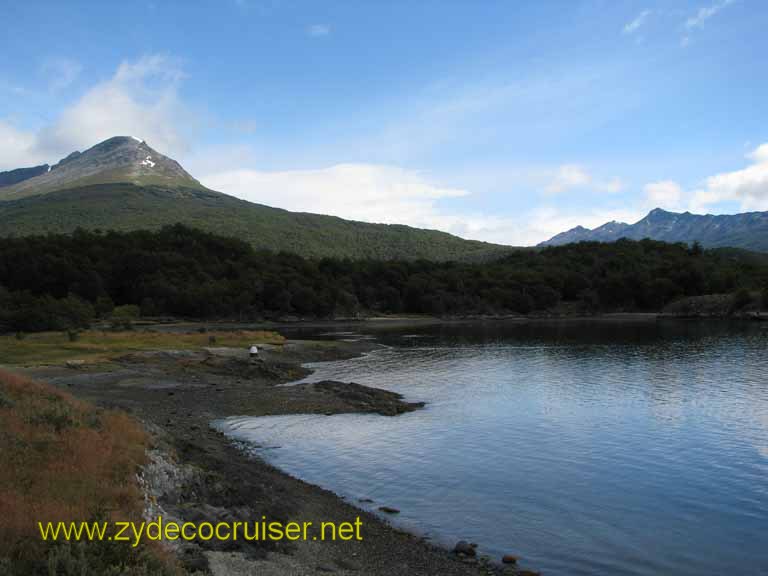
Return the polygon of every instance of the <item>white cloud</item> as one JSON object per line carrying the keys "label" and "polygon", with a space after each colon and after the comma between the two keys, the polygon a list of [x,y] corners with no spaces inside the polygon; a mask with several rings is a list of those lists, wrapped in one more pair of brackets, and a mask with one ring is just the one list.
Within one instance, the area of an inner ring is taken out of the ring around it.
{"label": "white cloud", "polygon": [[685,28],[689,30],[702,27],[706,21],[714,16],[723,9],[731,4],[736,0],[721,0],[708,6],[703,7],[698,10],[696,14],[688,18],[685,23]]}
{"label": "white cloud", "polygon": [[644,190],[646,203],[651,207],[660,207],[669,210],[679,210],[683,196],[683,190],[679,184],[670,180],[664,180],[650,183],[644,186]]}
{"label": "white cloud", "polygon": [[307,34],[312,37],[320,37],[329,35],[331,31],[330,27],[328,25],[320,24],[312,24],[307,29]]}
{"label": "white cloud", "polygon": [[41,66],[41,71],[48,81],[49,92],[56,93],[69,87],[78,77],[82,70],[82,66],[79,62],[66,58],[58,57],[48,60]]}
{"label": "white cloud", "polygon": [[329,213],[348,219],[386,223],[402,223],[418,226],[432,226],[448,222],[436,207],[436,200],[459,197],[469,194],[465,190],[443,187],[432,182],[421,173],[392,166],[365,164],[340,164],[322,169],[273,172],[244,169],[213,173],[204,176],[200,179],[206,186],[251,201],[297,211]]}
{"label": "white cloud", "polygon": [[45,158],[35,150],[35,137],[34,133],[24,131],[16,128],[8,121],[0,119],[0,170],[4,170],[41,164],[45,162]]}
{"label": "white cloud", "polygon": [[642,209],[596,210],[577,214],[560,212],[557,208],[547,206],[512,215],[475,211],[453,210],[445,201],[471,195],[468,190],[445,187],[434,182],[422,173],[391,166],[367,164],[342,164],[323,169],[274,172],[251,170],[234,170],[210,173],[199,179],[208,187],[251,201],[292,210],[329,214],[349,219],[378,223],[398,223],[423,228],[442,230],[462,237],[509,245],[532,245],[579,224],[593,227],[615,219],[633,222],[644,216]]}
{"label": "white cloud", "polygon": [[146,140],[154,147],[170,155],[179,154],[188,148],[186,132],[192,125],[178,96],[177,89],[183,74],[175,63],[164,56],[154,55],[134,61],[121,63],[112,77],[95,85],[65,109],[54,122],[36,131],[25,131],[15,127],[9,122],[0,120],[0,167],[8,169],[47,162],[52,163],[75,150],[82,150],[114,135],[136,135]]}
{"label": "white cloud", "polygon": [[691,203],[692,207],[697,210],[703,210],[711,205],[726,201],[734,201],[739,203],[742,210],[768,210],[768,143],[764,143],[747,156],[753,163],[743,169],[714,175],[706,179],[703,188],[693,192]]}
{"label": "white cloud", "polygon": [[556,194],[568,191],[574,189],[581,189],[589,187],[602,192],[615,193],[621,191],[624,186],[623,182],[617,178],[606,181],[595,180],[591,174],[584,167],[577,164],[565,164],[558,167],[550,182],[545,186],[544,191],[548,194]]}
{"label": "white cloud", "polygon": [[544,206],[536,209],[527,214],[521,219],[519,229],[514,237],[518,239],[515,245],[531,245],[548,239],[557,234],[578,226],[583,226],[591,229],[612,221],[634,223],[644,217],[647,211],[640,207],[630,207],[623,209],[606,209],[602,208],[576,213],[570,211],[566,213],[553,206]]}
{"label": "white cloud", "polygon": [[591,177],[583,167],[575,164],[568,164],[560,166],[552,180],[545,189],[546,193],[553,194],[564,192],[571,189],[584,187],[591,182]]}
{"label": "white cloud", "polygon": [[184,76],[175,64],[163,56],[155,55],[142,58],[134,62],[123,62],[109,80],[96,85],[63,112],[55,124],[41,131],[38,144],[41,148],[64,152],[86,148],[111,136],[134,134],[146,140],[153,146],[170,154],[177,154],[186,148],[186,141],[178,127],[186,125],[179,118],[184,109],[177,95],[177,85]]}
{"label": "white cloud", "polygon": [[623,33],[629,35],[633,34],[639,30],[644,24],[648,17],[652,12],[648,10],[644,10],[638,14],[638,16],[624,26]]}

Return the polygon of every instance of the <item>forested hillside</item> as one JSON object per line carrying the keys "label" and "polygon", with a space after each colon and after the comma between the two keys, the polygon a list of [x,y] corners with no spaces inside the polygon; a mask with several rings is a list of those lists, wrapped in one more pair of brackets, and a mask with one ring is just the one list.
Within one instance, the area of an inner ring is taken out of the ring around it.
{"label": "forested hillside", "polygon": [[292,212],[246,201],[205,188],[177,162],[152,148],[143,140],[129,136],[116,136],[99,143],[83,152],[75,151],[54,165],[0,173],[0,236],[22,236],[51,233],[71,233],[79,228],[91,230],[157,230],[166,225],[180,223],[214,233],[245,240],[257,249],[292,252],[307,257],[340,257],[382,259],[481,260],[509,252],[513,248],[460,238],[442,231],[420,229],[407,226],[357,222],[327,215]]}
{"label": "forested hillside", "polygon": [[508,252],[514,248],[463,239],[441,231],[419,229],[407,226],[363,223],[325,215],[292,212],[249,202],[203,188],[173,188],[125,183],[107,183],[86,186],[12,200],[0,201],[0,236],[19,236],[50,233],[71,233],[77,228],[111,230],[157,230],[166,224],[181,223],[214,233],[245,240],[257,249],[292,252],[309,257],[340,257],[386,259],[481,260]]}
{"label": "forested hillside", "polygon": [[308,317],[328,317],[369,312],[449,314],[528,313],[550,309],[565,301],[584,311],[627,310],[656,310],[683,296],[733,292],[741,288],[762,289],[768,279],[768,269],[762,260],[732,250],[723,253],[647,240],[639,242],[624,240],[612,244],[588,243],[516,252],[493,262],[468,264],[451,262],[307,259],[288,253],[256,251],[245,242],[175,225],[156,232],[100,233],[78,231],[71,235],[54,235],[0,240],[0,323],[8,330],[60,329],[87,324],[93,317],[110,315],[114,306],[137,305],[144,316],[172,315],[196,318],[229,318],[246,319],[275,318],[291,314]]}

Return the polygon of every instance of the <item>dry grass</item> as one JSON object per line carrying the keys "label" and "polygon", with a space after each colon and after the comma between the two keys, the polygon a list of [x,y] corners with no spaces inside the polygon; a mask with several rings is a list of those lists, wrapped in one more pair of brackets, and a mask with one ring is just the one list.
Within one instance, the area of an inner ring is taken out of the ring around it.
{"label": "dry grass", "polygon": [[[71,546],[42,542],[36,522],[108,520],[141,520],[143,498],[136,481],[136,472],[145,459],[148,437],[139,424],[123,413],[99,410],[51,386],[6,372],[0,372],[0,495],[0,573],[4,569],[13,574],[48,573],[52,557],[72,557]],[[146,550],[133,550],[110,543],[81,543],[79,571],[87,564],[90,573],[97,573],[113,565],[126,565],[143,570],[155,565],[148,573],[165,573],[171,569]]]}
{"label": "dry grass", "polygon": [[87,331],[80,333],[76,341],[70,341],[68,333],[54,332],[28,334],[22,339],[17,339],[15,335],[0,335],[0,365],[25,365],[62,363],[69,360],[81,360],[87,362],[104,361],[114,357],[135,351],[197,349],[210,346],[225,347],[246,347],[252,344],[283,344],[286,338],[275,332],[267,331],[228,331],[176,333],[137,330],[116,332],[108,331]]}

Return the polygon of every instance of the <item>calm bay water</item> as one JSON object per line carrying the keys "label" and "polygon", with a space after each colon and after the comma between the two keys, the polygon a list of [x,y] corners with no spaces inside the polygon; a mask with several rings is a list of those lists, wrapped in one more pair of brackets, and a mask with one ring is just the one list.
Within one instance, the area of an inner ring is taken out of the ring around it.
{"label": "calm bay water", "polygon": [[768,574],[768,326],[761,324],[567,322],[523,325],[498,323],[393,329],[371,333],[389,347],[357,359],[311,365],[316,371],[308,380],[337,379],[386,388],[429,403],[424,410],[393,418],[371,415],[297,416],[228,419],[217,424],[236,438],[253,442],[258,453],[288,472],[353,500],[365,497],[402,510],[396,522],[450,546],[459,538],[479,542],[482,554],[520,554],[522,564],[548,575],[663,575]]}

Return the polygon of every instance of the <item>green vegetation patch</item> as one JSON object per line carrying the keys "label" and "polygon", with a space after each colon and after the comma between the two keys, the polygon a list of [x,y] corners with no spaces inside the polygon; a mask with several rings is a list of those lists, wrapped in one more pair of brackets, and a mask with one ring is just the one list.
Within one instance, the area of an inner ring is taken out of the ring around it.
{"label": "green vegetation patch", "polygon": [[0,364],[11,365],[54,364],[70,361],[95,362],[105,361],[132,352],[155,350],[194,350],[209,346],[245,348],[253,344],[283,344],[286,338],[275,332],[269,331],[226,331],[178,333],[169,333],[141,330],[122,331],[118,332],[89,330],[78,333],[77,339],[73,341],[67,332],[48,332],[27,334],[22,340],[12,334],[0,335]]}

